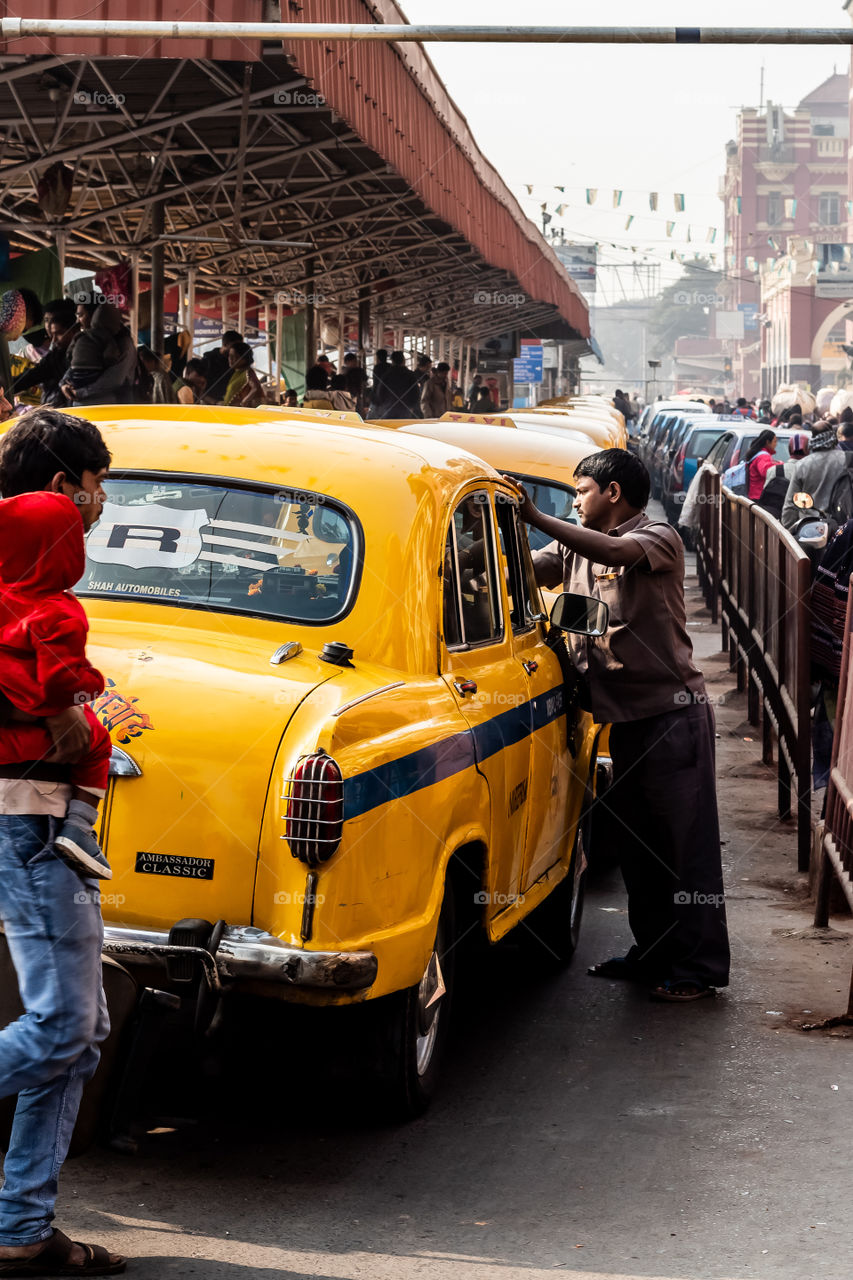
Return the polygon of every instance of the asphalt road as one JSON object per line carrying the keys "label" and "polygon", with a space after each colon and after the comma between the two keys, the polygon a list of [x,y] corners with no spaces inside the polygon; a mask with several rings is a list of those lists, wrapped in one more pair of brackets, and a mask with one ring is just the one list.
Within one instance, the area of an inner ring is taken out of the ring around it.
{"label": "asphalt road", "polygon": [[850,1041],[800,1030],[801,1022],[844,1010],[853,954],[853,927],[843,920],[828,941],[809,937],[810,908],[795,870],[794,832],[774,818],[774,775],[763,766],[721,656],[713,657],[718,635],[696,611],[691,622],[718,704],[720,791],[734,963],[733,985],[717,999],[683,1007],[650,1004],[643,992],[586,976],[587,964],[622,950],[629,938],[618,875],[590,885],[581,947],[571,970],[550,981],[534,978],[514,946],[491,955],[457,1009],[455,1038],[442,1093],[427,1116],[403,1128],[378,1127],[346,1079],[356,1029],[345,1024],[318,1039],[310,1019],[283,1026],[260,1012],[219,1074],[185,1063],[183,1092],[168,1065],[160,1067],[163,1096],[195,1124],[161,1124],[134,1158],[98,1151],[69,1163],[63,1176],[58,1223],[77,1238],[100,1241],[133,1256],[132,1274],[142,1280],[193,1276],[208,1280],[310,1277],[376,1280],[538,1280],[555,1273],[581,1280],[813,1280],[848,1280],[853,1270],[848,1201],[853,1089]]}

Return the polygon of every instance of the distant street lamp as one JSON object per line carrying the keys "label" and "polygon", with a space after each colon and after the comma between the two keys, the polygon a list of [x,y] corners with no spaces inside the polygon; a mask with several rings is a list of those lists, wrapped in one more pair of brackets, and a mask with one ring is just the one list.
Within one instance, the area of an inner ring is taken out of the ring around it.
{"label": "distant street lamp", "polygon": [[[650,359],[647,362],[649,369],[652,370],[651,379],[646,378],[646,401],[650,404],[650,394],[653,398],[656,385],[656,375],[655,371],[661,367],[661,361]],[[651,393],[649,383],[651,380]]]}

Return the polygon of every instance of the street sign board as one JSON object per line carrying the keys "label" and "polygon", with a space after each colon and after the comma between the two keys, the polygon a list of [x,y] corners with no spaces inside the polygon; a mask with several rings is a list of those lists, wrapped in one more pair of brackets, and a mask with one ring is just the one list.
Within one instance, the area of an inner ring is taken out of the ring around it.
{"label": "street sign board", "polygon": [[513,375],[515,383],[541,383],[543,379],[543,348],[541,342],[527,339],[521,339],[521,356],[513,361]]}

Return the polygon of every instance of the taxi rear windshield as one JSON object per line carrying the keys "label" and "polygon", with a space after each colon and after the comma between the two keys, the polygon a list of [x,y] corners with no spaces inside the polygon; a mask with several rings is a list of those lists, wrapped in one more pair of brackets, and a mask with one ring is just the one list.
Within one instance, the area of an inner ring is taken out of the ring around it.
{"label": "taxi rear windshield", "polygon": [[106,481],[107,499],[100,519],[87,536],[86,572],[76,589],[83,596],[129,599],[278,618],[305,623],[323,623],[342,617],[352,606],[360,557],[360,530],[353,514],[320,493],[290,490],[260,491],[198,481],[123,476]]}

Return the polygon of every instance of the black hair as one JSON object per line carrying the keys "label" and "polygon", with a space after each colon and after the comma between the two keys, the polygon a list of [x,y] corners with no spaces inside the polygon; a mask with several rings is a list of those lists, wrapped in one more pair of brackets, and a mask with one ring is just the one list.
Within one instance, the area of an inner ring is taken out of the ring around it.
{"label": "black hair", "polygon": [[185,364],[184,374],[191,373],[198,374],[208,379],[208,374],[207,369],[203,360],[199,358],[192,358]]}
{"label": "black hair", "polygon": [[4,436],[0,448],[0,495],[4,498],[47,489],[57,472],[64,472],[69,483],[81,485],[84,471],[98,472],[110,465],[111,455],[97,427],[86,420],[50,408],[37,408],[21,416]]}
{"label": "black hair", "polygon": [[387,349],[383,348],[378,348],[375,353],[375,363],[383,363],[387,362],[388,354]]}
{"label": "black hair", "polygon": [[141,344],[137,349],[139,358],[145,361],[157,361],[158,358],[150,347]]}
{"label": "black hair", "polygon": [[99,304],[93,301],[89,293],[81,293],[73,296],[71,300],[76,308],[80,307],[84,308],[90,317],[92,317]]}
{"label": "black hair", "polygon": [[842,423],[853,422],[853,410],[849,405],[845,407],[840,416],[840,422]]}
{"label": "black hair", "polygon": [[347,379],[345,375],[341,374],[336,374],[331,377],[329,386],[331,390],[341,390],[345,391],[347,388]]}
{"label": "black hair", "polygon": [[760,432],[747,449],[744,460],[748,463],[776,437],[776,433],[773,429],[767,428]]}
{"label": "black hair", "polygon": [[224,346],[228,346],[243,342],[243,334],[233,330],[228,330],[223,333],[220,339],[220,347]]}
{"label": "black hair", "polygon": [[841,439],[848,440],[853,438],[853,419],[848,420],[843,420],[838,427],[838,434]]}
{"label": "black hair", "polygon": [[343,363],[346,363],[348,361],[354,360],[358,363],[358,354],[354,352],[349,352],[344,355],[343,359]]}
{"label": "black hair", "polygon": [[391,363],[395,365],[405,365],[405,352],[401,350],[396,350],[391,353]]}
{"label": "black hair", "polygon": [[424,367],[428,364],[432,364],[432,360],[430,356],[425,354],[421,354],[418,356],[417,363],[418,367]]}
{"label": "black hair", "polygon": [[736,403],[737,407],[743,407],[747,406],[747,401],[745,397],[742,396],[737,398]]}
{"label": "black hair", "polygon": [[790,415],[788,422],[788,427],[803,426],[803,419],[800,413],[798,412]]}
{"label": "black hair", "polygon": [[235,353],[235,360],[239,360],[248,357],[250,365],[253,361],[253,352],[251,346],[247,343],[241,340],[230,343],[230,349]]}
{"label": "black hair", "polygon": [[72,327],[76,321],[75,304],[71,298],[61,297],[48,302],[44,307],[45,317],[49,314],[66,330]]}
{"label": "black hair", "polygon": [[440,373],[445,372],[445,373],[450,371],[450,365],[445,362],[439,362],[435,367],[435,371]]}
{"label": "black hair", "polygon": [[575,470],[575,478],[588,477],[596,483],[602,493],[612,483],[618,483],[629,506],[639,511],[644,509],[649,499],[650,489],[649,473],[642,461],[635,455],[622,449],[610,448],[584,458]]}

